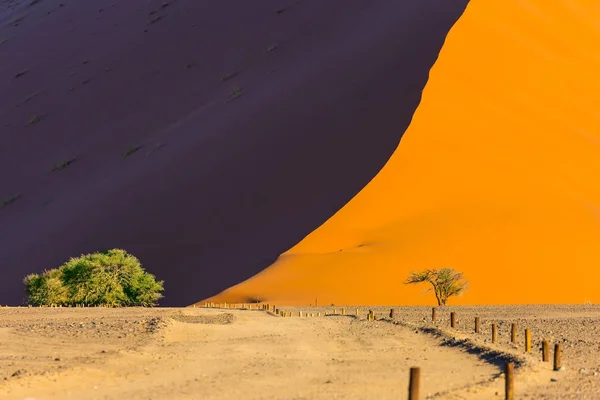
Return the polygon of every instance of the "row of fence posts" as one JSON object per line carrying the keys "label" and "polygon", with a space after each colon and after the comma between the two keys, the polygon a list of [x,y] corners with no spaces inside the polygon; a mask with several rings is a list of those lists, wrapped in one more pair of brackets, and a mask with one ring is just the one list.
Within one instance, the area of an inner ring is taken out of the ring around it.
{"label": "row of fence posts", "polygon": [[[208,308],[242,309],[261,309],[282,317],[289,317],[293,316],[292,312],[284,311],[278,308],[274,305],[266,304],[248,304],[245,303],[241,304],[219,303],[204,303],[203,307]],[[315,313],[310,313],[299,311],[298,314],[299,317],[306,317],[321,316],[321,312]],[[338,309],[334,307],[333,313],[328,315],[347,315],[346,308],[340,308],[340,314],[338,314]],[[367,314],[367,320],[371,321],[376,319],[374,312],[370,309]],[[390,312],[390,318],[394,318],[394,311],[393,308]],[[355,308],[355,314],[358,318],[359,315],[359,309]],[[328,316],[327,312],[323,314]],[[192,308],[196,308],[195,304]]]}
{"label": "row of fence posts", "polygon": [[[506,362],[504,371],[505,379],[505,400],[514,400],[514,362]],[[420,379],[420,368],[414,367],[410,369],[408,396],[409,400],[418,400],[420,395],[419,391]],[[554,347],[554,360],[553,369],[556,371],[560,369],[562,365],[562,353],[561,346],[558,342]],[[542,342],[542,362],[548,362],[550,357],[549,352],[549,342],[545,338]],[[525,352],[531,353],[531,331],[525,328]],[[492,323],[491,328],[491,342],[496,344],[498,335],[498,327],[496,323]],[[511,323],[511,343],[516,343],[517,339],[517,323]],[[457,322],[457,316],[455,312],[450,312],[450,322],[451,328],[456,328]],[[480,333],[481,329],[481,320],[478,315],[475,319],[475,325],[474,329],[475,333]],[[432,321],[436,321],[436,308],[432,308]],[[390,318],[394,319],[394,309],[390,309]]]}
{"label": "row of fence posts", "polygon": [[[561,345],[557,343],[554,349],[554,370],[559,370],[561,366],[562,354]],[[542,341],[542,362],[549,362],[549,344],[548,340],[544,339]],[[531,353],[531,333],[530,329],[524,329],[525,341],[525,353]],[[498,327],[496,323],[491,323],[491,343],[497,343],[498,333]],[[511,323],[511,343],[516,343],[517,339],[517,323]],[[481,320],[478,315],[475,319],[474,333],[478,334],[481,330]],[[456,328],[457,318],[455,312],[450,312],[450,324],[451,328]],[[432,310],[432,321],[436,321],[436,311],[434,307]]]}
{"label": "row of fence posts", "polygon": [[[410,367],[408,394],[409,400],[418,400],[420,395],[420,367]],[[505,364],[504,376],[505,374],[505,400],[514,400],[514,362],[509,362]],[[291,317],[292,313],[281,310],[274,305],[265,304],[261,304],[259,308],[257,304],[256,309],[261,309],[282,317]],[[219,304],[211,303],[205,303],[204,307],[253,309],[252,304],[231,304],[223,303]],[[554,348],[554,363],[553,367],[555,371],[561,369],[562,352],[561,345],[557,343]],[[549,341],[544,339],[542,342],[542,362],[549,362]],[[525,328],[525,352],[531,353],[531,331]],[[498,333],[498,327],[496,323],[491,323],[491,343],[497,343]],[[517,339],[517,323],[511,323],[511,343],[516,343]],[[477,335],[481,332],[481,317],[475,316],[474,330]],[[457,324],[457,316],[455,312],[450,312],[450,324],[451,328],[456,328]],[[321,316],[321,312],[315,313],[304,313],[299,310],[298,317],[304,317]],[[370,309],[367,314],[367,320],[371,321],[375,320],[375,313]],[[436,308],[432,308],[432,321],[435,322],[437,317],[437,312]],[[394,319],[395,315],[395,311],[392,307],[389,314],[390,319]],[[341,307],[341,315],[346,315],[346,309]],[[358,307],[355,312],[356,316],[360,316]],[[333,314],[337,314],[337,309],[333,309]]]}

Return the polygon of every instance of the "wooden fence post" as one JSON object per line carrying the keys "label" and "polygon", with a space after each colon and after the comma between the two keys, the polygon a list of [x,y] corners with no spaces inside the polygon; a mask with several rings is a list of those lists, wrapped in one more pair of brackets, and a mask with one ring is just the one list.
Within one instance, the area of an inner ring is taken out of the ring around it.
{"label": "wooden fence post", "polygon": [[525,329],[525,350],[527,353],[531,352],[531,333],[529,329]]}
{"label": "wooden fence post", "polygon": [[409,397],[408,395],[409,400],[419,400],[420,378],[420,368],[416,367],[411,367],[410,370],[409,393]]}
{"label": "wooden fence post", "polygon": [[542,342],[542,361],[544,362],[548,362],[549,360],[549,341],[544,339]]}
{"label": "wooden fence post", "polygon": [[455,328],[456,326],[456,314],[455,312],[451,312],[450,314],[451,324],[451,328]]}
{"label": "wooden fence post", "polygon": [[517,329],[517,325],[516,323],[512,323],[511,326],[511,343],[516,343]]}
{"label": "wooden fence post", "polygon": [[492,323],[492,337],[491,341],[492,343],[496,343],[497,341],[497,325],[496,323]]}
{"label": "wooden fence post", "polygon": [[510,362],[506,363],[505,370],[505,400],[513,400],[514,396],[514,363]]}
{"label": "wooden fence post", "polygon": [[478,316],[476,317],[475,318],[475,333],[480,333],[480,317]]}
{"label": "wooden fence post", "polygon": [[390,312],[389,317],[390,319],[394,319],[395,314],[395,310],[393,309],[394,308],[390,309]]}
{"label": "wooden fence post", "polygon": [[435,322],[436,320],[436,309],[434,306],[432,309],[432,321]]}
{"label": "wooden fence post", "polygon": [[359,310],[357,307],[356,312],[356,316],[359,316]]}
{"label": "wooden fence post", "polygon": [[346,314],[346,309],[344,308],[342,308],[341,314],[344,315]]}
{"label": "wooden fence post", "polygon": [[562,354],[561,348],[560,344],[555,344],[554,357],[554,370],[557,371],[561,368]]}

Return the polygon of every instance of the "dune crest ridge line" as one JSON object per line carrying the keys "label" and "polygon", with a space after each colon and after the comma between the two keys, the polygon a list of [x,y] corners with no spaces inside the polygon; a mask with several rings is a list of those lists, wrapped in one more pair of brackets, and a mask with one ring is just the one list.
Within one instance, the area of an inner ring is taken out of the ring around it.
{"label": "dune crest ridge line", "polygon": [[600,62],[594,49],[600,48],[600,32],[594,22],[600,20],[600,10],[593,1],[558,2],[509,0],[500,2],[472,1],[450,32],[431,73],[420,104],[398,148],[380,173],[355,197],[326,222],[286,252],[270,268],[208,300],[218,302],[235,300],[258,294],[277,305],[312,303],[316,297],[321,304],[431,304],[434,298],[422,295],[423,288],[401,285],[411,269],[452,267],[463,272],[471,282],[470,289],[452,304],[577,303],[600,301],[600,294],[595,287],[600,275],[600,226],[599,222],[600,200],[600,119],[595,108],[600,101]]}

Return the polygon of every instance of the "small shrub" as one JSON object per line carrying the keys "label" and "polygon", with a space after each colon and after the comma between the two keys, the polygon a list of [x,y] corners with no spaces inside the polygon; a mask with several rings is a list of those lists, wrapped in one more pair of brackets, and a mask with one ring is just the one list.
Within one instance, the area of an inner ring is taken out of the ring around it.
{"label": "small shrub", "polygon": [[18,200],[21,196],[22,195],[18,193],[8,198],[6,198],[0,201],[0,208],[3,208],[13,203]]}
{"label": "small shrub", "polygon": [[42,118],[40,115],[33,115],[28,121],[26,124],[26,126],[31,126],[36,124],[40,122]]}
{"label": "small shrub", "polygon": [[57,164],[53,167],[51,172],[53,172],[61,170],[66,168],[71,164],[76,161],[76,158],[73,158],[66,160],[58,164]]}
{"label": "small shrub", "polygon": [[103,252],[98,252],[73,258],[58,268],[46,271],[41,274],[31,274],[24,278],[25,289],[30,305],[107,305],[116,307],[125,306],[155,306],[162,296],[163,282],[157,281],[153,275],[146,272],[137,258],[120,249],[114,249]]}
{"label": "small shrub", "polygon": [[150,24],[153,24],[158,22],[164,17],[162,16],[158,16],[154,18],[150,21]]}
{"label": "small shrub", "polygon": [[231,88],[230,92],[230,96],[227,98],[226,103],[234,100],[241,96],[243,93],[243,88],[236,86],[235,86]]}
{"label": "small shrub", "polygon": [[128,157],[136,152],[141,149],[141,146],[130,146],[125,152],[121,154],[121,158],[124,159]]}

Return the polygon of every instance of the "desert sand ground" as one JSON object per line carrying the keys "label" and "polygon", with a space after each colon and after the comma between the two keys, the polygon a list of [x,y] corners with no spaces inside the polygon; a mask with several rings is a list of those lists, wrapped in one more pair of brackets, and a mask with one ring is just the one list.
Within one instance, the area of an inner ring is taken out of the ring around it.
{"label": "desert sand ground", "polygon": [[[360,308],[358,318],[352,315],[323,315],[333,312],[333,307],[282,308],[295,313],[294,317],[283,318],[258,310],[188,308],[181,309],[23,308],[0,308],[0,398],[5,399],[327,399],[399,399],[407,397],[409,367],[421,366],[423,398],[456,399],[484,399],[503,398],[503,380],[501,367],[507,359],[517,363],[516,398],[557,399],[600,399],[600,378],[596,373],[598,365],[598,329],[595,325],[600,318],[600,308],[593,306],[522,306],[518,307],[450,307],[439,311],[436,323],[430,321],[430,307],[397,307],[394,321],[385,320],[390,308],[372,308],[381,320],[365,321],[367,308]],[[563,363],[567,370],[554,372],[550,363],[541,363],[537,343],[540,336],[564,343]],[[533,330],[533,353],[525,356],[520,341],[515,348],[508,343],[506,327],[511,321]],[[492,319],[500,323],[499,343],[493,346],[485,342]],[[482,317],[482,334],[472,334],[472,317],[477,314]],[[448,327],[448,312],[457,311],[459,325],[453,330]],[[322,312],[322,317],[297,317],[299,310],[311,313]],[[346,307],[346,314],[355,314],[355,308]]]}

